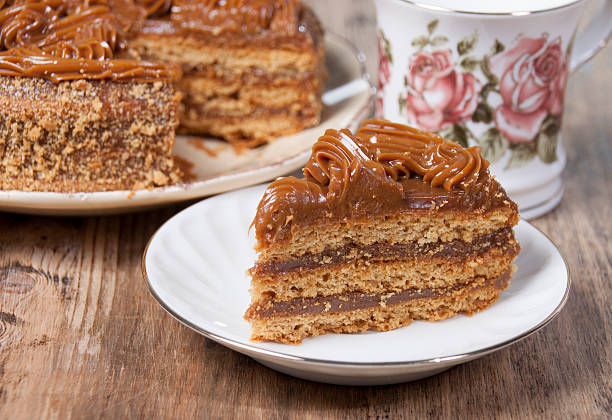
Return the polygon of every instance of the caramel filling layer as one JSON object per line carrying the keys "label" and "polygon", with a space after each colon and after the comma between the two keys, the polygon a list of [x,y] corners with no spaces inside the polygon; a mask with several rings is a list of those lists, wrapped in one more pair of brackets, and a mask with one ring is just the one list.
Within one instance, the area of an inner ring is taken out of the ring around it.
{"label": "caramel filling layer", "polygon": [[367,246],[363,246],[352,244],[315,254],[308,253],[298,257],[279,262],[271,262],[256,264],[250,271],[251,275],[264,275],[285,273],[313,269],[325,266],[336,266],[353,262],[362,259],[365,255],[369,261],[392,259],[393,260],[412,258],[426,259],[437,258],[463,259],[467,257],[480,255],[494,247],[502,248],[506,253],[516,256],[520,250],[513,238],[512,228],[506,228],[486,235],[481,236],[468,243],[459,239],[448,242],[440,242],[428,243],[420,245],[416,242],[391,244],[387,243],[377,243]]}
{"label": "caramel filling layer", "polygon": [[269,301],[253,304],[247,311],[245,319],[256,319],[305,315],[312,315],[326,313],[335,313],[372,308],[378,306],[390,306],[405,303],[413,300],[445,297],[455,293],[461,293],[482,288],[492,287],[500,291],[507,288],[512,272],[510,268],[499,277],[475,285],[471,283],[465,283],[446,288],[428,289],[408,289],[398,293],[394,293],[370,295],[354,292],[324,297],[317,297],[297,298],[287,301],[274,302]]}

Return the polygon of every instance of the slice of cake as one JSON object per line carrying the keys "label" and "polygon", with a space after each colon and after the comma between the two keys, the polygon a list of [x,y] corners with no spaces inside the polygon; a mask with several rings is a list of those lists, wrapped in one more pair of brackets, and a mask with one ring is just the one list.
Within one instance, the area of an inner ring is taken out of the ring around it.
{"label": "slice of cake", "polygon": [[145,10],[127,0],[103,1],[16,0],[0,3],[0,174],[0,188],[30,191],[83,192],[124,189],[128,190],[172,184],[179,179],[180,173],[174,165],[172,151],[178,119],[179,94],[175,92],[173,84],[180,76],[180,69],[175,66],[122,57],[130,31],[144,22]]}
{"label": "slice of cake", "polygon": [[252,328],[252,339],[298,344],[306,337],[328,333],[361,332],[370,329],[385,331],[407,325],[414,319],[434,321],[483,310],[495,302],[501,291],[508,287],[513,270],[512,262],[520,250],[512,228],[518,221],[517,207],[489,173],[487,161],[482,158],[478,147],[464,148],[437,135],[382,120],[367,120],[354,136],[349,130],[327,130],[313,146],[311,158],[304,169],[305,179],[280,178],[268,187],[258,207],[254,222],[258,255],[255,265],[250,270],[252,303],[245,315]]}
{"label": "slice of cake", "polygon": [[324,52],[323,31],[313,12],[296,0],[249,0],[227,1],[175,0],[171,2],[148,2],[149,19],[130,42],[130,50],[138,57],[150,60],[175,63],[181,66],[183,75],[177,86],[183,97],[180,118],[180,132],[195,134],[209,134],[224,138],[237,146],[250,147],[267,142],[276,137],[296,132],[319,123],[322,106],[321,100],[324,78]]}

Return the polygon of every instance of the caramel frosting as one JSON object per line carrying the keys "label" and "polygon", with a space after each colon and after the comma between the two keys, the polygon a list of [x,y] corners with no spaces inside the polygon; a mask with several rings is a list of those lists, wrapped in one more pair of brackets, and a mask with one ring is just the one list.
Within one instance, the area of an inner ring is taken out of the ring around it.
{"label": "caramel frosting", "polygon": [[145,7],[148,16],[153,17],[158,17],[163,16],[169,13],[172,6],[172,0],[139,0],[138,3]]}
{"label": "caramel frosting", "polygon": [[269,31],[279,34],[290,35],[298,31],[298,16],[301,4],[296,0],[226,0],[222,1],[214,0],[173,0],[171,19],[178,26],[185,29],[212,33],[217,35],[223,32],[258,33]]}
{"label": "caramel frosting", "polygon": [[392,214],[404,211],[474,211],[485,212],[499,207],[513,206],[503,189],[489,174],[488,163],[480,154],[478,147],[464,148],[437,135],[387,121],[373,119],[365,121],[355,136],[348,130],[327,130],[313,146],[311,157],[305,166],[303,180],[292,177],[279,178],[268,187],[259,205],[253,222],[259,242],[263,245],[275,240],[285,240],[290,237],[292,229],[311,224],[344,219],[365,219],[376,214]]}
{"label": "caramel frosting", "polygon": [[13,76],[40,77],[56,82],[79,79],[136,79],[140,80],[175,79],[180,78],[180,69],[174,65],[157,63],[124,57],[128,39],[135,33],[142,31],[149,33],[200,33],[222,43],[249,36],[257,39],[298,38],[303,42],[317,42],[305,35],[307,22],[302,22],[302,6],[298,0],[68,0],[0,0],[0,75]]}
{"label": "caramel frosting", "polygon": [[310,8],[304,5],[298,0],[227,0],[223,1],[205,0],[172,0],[170,8],[167,4],[157,10],[155,0],[138,0],[149,12],[150,17],[139,31],[139,35],[154,37],[184,37],[202,42],[227,48],[241,48],[246,47],[283,49],[302,52],[317,47],[322,41],[323,31],[316,17]]}
{"label": "caramel frosting", "polygon": [[359,142],[369,151],[369,155],[378,162],[382,163],[388,176],[396,180],[402,177],[414,175],[421,176],[424,181],[435,187],[441,187],[450,192],[455,185],[467,191],[478,184],[481,179],[480,174],[487,170],[489,163],[480,155],[480,147],[465,148],[455,143],[445,141],[441,136],[389,121],[367,120],[358,131],[356,136]]}
{"label": "caramel frosting", "polygon": [[135,79],[142,80],[175,79],[180,76],[180,70],[176,66],[118,57],[118,53],[125,49],[129,33],[142,25],[147,13],[145,9],[129,0],[17,0],[0,2],[0,75],[38,77],[55,81],[82,79]]}
{"label": "caramel frosting", "polygon": [[59,59],[44,53],[34,48],[16,48],[7,53],[0,53],[0,75],[9,76],[20,76],[45,78],[56,83],[61,81],[83,79],[106,79],[119,80],[124,79],[141,80],[176,79],[180,73],[179,69],[151,62],[125,59],[100,60],[73,58]]}

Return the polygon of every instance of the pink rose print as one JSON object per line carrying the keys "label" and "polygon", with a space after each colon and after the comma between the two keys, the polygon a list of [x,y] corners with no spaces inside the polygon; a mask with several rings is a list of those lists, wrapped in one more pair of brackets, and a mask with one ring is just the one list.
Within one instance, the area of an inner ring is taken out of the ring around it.
{"label": "pink rose print", "polygon": [[378,39],[379,61],[378,86],[383,87],[389,82],[390,78],[390,62],[382,44],[382,39],[380,36]]}
{"label": "pink rose print", "polygon": [[494,117],[498,128],[510,142],[519,143],[531,142],[537,137],[541,126],[548,114],[555,116],[560,116],[562,109],[567,75],[567,71],[559,37],[549,43],[547,37],[534,38],[524,37],[512,48],[489,59],[490,71],[499,79],[499,89],[503,102],[495,111]]}
{"label": "pink rose print", "polygon": [[454,124],[464,122],[470,119],[478,104],[478,96],[481,86],[480,82],[471,74],[458,72],[453,63],[453,58],[451,50],[446,49],[430,52],[422,51],[412,56],[409,66],[409,70],[405,80],[407,90],[407,94],[405,98],[408,120],[429,131],[438,131]]}
{"label": "pink rose print", "polygon": [[[496,39],[483,55],[477,29],[461,38],[452,49],[445,48],[450,39],[438,31],[439,20],[431,20],[426,26],[427,32],[410,40],[410,45],[417,50],[409,57],[409,63],[403,78],[405,87],[397,98],[399,111],[407,117],[408,122],[425,130],[439,132],[446,138],[466,147],[474,143],[481,147],[481,154],[492,163],[501,161],[506,156],[505,169],[519,168],[538,157],[545,165],[556,161],[565,90],[568,74],[566,62],[567,52],[563,52],[561,38],[550,40],[547,34],[532,38],[521,36],[509,50],[501,39]],[[379,79],[381,89],[389,80],[389,67],[381,52]],[[387,51],[386,39],[378,39],[382,50]],[[376,108],[382,110],[382,97]]]}
{"label": "pink rose print", "polygon": [[557,76],[554,80],[551,86],[551,95],[550,106],[549,110],[552,115],[557,115],[561,116],[563,108],[565,88],[567,84],[567,78],[568,74],[567,67],[564,62],[562,68]]}
{"label": "pink rose print", "polygon": [[377,116],[382,116],[383,112],[383,91],[390,79],[391,73],[390,65],[392,61],[389,42],[385,37],[381,29],[380,31],[379,29],[378,38],[379,68],[376,100],[375,105],[375,112]]}

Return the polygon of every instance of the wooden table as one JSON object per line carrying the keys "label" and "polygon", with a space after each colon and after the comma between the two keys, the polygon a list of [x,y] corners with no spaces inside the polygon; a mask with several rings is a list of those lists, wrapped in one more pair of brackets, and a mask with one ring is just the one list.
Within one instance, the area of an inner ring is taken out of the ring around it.
{"label": "wooden table", "polygon": [[[574,285],[565,310],[545,329],[512,346],[429,379],[393,386],[359,388],[325,385],[295,379],[273,371],[244,356],[204,338],[173,320],[150,296],[141,274],[141,256],[147,240],[160,224],[185,206],[112,217],[65,218],[39,217],[0,213],[0,418],[134,417],[287,418],[394,418],[424,416],[464,418],[472,415],[482,417],[606,418],[612,415],[612,283],[612,149],[609,139],[612,135],[612,48],[608,48],[570,79],[564,125],[569,162],[564,174],[566,189],[561,206],[533,223],[549,235],[568,260]],[[314,2],[327,27],[350,38],[370,57],[369,69],[375,74],[375,17],[371,2],[346,0],[339,2]]]}

